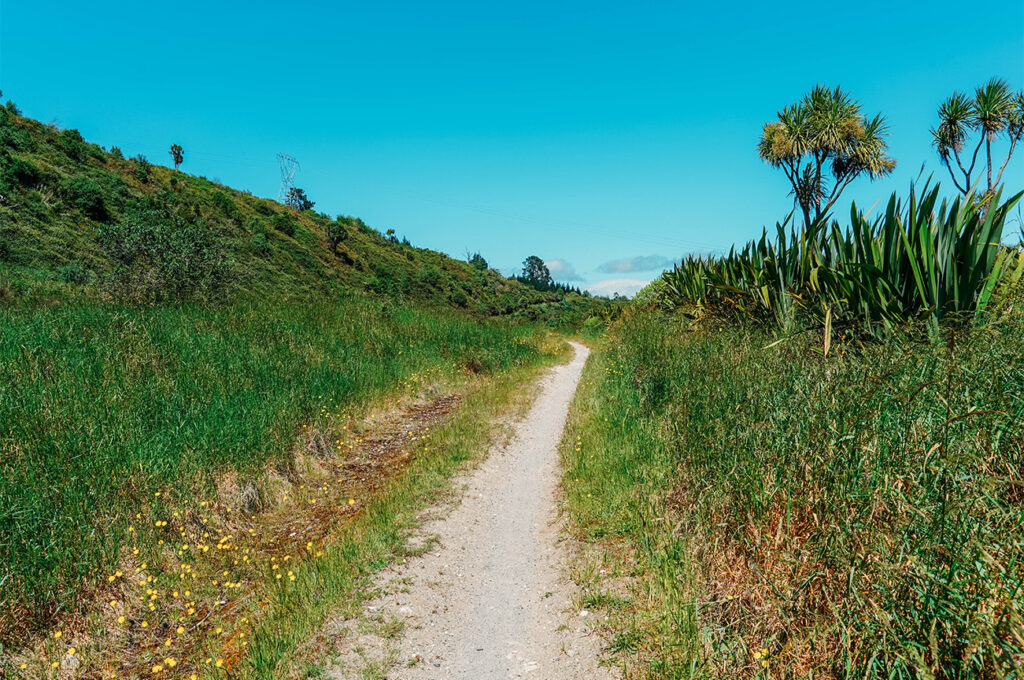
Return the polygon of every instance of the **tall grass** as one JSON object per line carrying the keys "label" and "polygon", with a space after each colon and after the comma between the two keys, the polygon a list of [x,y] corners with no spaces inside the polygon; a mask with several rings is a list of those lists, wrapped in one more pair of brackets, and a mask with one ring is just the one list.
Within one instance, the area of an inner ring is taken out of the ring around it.
{"label": "tall grass", "polygon": [[807,229],[788,229],[788,223],[777,224],[775,241],[766,233],[740,250],[733,249],[724,257],[688,258],[663,276],[663,299],[671,305],[691,305],[744,319],[773,319],[785,327],[797,320],[823,326],[849,328],[858,334],[879,335],[909,320],[927,319],[935,323],[953,314],[981,317],[994,302],[993,293],[1002,280],[1024,277],[1024,250],[1001,247],[1008,214],[1024,194],[1019,193],[1000,205],[996,195],[988,212],[974,195],[939,202],[939,185],[919,191],[912,187],[906,202],[893,195],[882,213],[872,221],[853,204],[848,227],[820,222]]}
{"label": "tall grass", "polygon": [[115,564],[131,523],[145,521],[162,507],[157,492],[174,487],[178,496],[214,497],[217,472],[236,471],[241,478],[258,475],[268,463],[287,464],[300,425],[314,416],[327,400],[340,407],[376,392],[392,390],[411,376],[441,379],[467,370],[499,371],[539,357],[532,328],[482,323],[460,315],[446,315],[363,300],[285,306],[240,306],[220,308],[124,308],[80,305],[0,309],[0,541],[0,641],[10,642],[76,604],[77,595],[99,580],[101,565]]}
{"label": "tall grass", "polygon": [[800,339],[766,348],[773,339],[765,329],[732,326],[684,332],[678,318],[650,311],[631,314],[618,325],[609,346],[588,369],[566,439],[580,444],[566,447],[566,486],[575,523],[589,540],[616,539],[614,554],[630,556],[624,568],[637,577],[632,605],[614,614],[615,648],[632,660],[634,677],[681,678],[1020,678],[1024,663],[1024,330],[1019,289],[1011,304],[1017,311],[984,328],[941,331],[941,341],[925,343],[900,333],[856,352],[834,352],[826,359]]}

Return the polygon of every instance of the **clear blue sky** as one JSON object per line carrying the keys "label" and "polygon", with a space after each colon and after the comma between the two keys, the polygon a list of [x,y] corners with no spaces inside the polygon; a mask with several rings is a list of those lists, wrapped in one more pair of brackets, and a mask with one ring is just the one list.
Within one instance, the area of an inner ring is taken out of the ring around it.
{"label": "clear blue sky", "polygon": [[[972,89],[993,75],[1006,78],[1014,88],[1024,87],[1024,1],[989,3],[983,11],[961,2],[631,2],[304,2],[0,2],[0,88],[30,116],[80,130],[87,139],[167,164],[170,143],[185,147],[184,169],[263,196],[276,196],[279,180],[276,152],[290,152],[302,163],[296,180],[326,213],[358,215],[381,230],[391,227],[417,244],[460,256],[479,249],[492,265],[511,272],[531,253],[555,262],[555,272],[603,292],[656,277],[658,264],[692,252],[716,251],[755,236],[791,210],[785,179],[758,160],[755,147],[762,123],[816,83],[840,84],[863,102],[866,112],[887,114],[898,169],[891,179],[873,185],[861,179],[847,195],[866,205],[908,185],[921,169],[940,171],[928,134],[938,103],[955,89]],[[1024,188],[1024,149],[1004,176],[1008,189]]]}

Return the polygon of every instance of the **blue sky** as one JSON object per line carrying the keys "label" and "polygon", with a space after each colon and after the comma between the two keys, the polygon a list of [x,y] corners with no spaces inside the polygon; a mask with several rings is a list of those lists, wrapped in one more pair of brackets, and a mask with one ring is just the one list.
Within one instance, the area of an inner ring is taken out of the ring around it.
{"label": "blue sky", "polygon": [[[478,249],[494,267],[513,272],[528,254],[541,255],[561,277],[602,292],[628,292],[686,253],[718,251],[757,235],[791,209],[785,178],[759,161],[755,147],[762,123],[817,83],[840,84],[862,102],[867,113],[885,112],[891,127],[891,152],[900,164],[891,179],[873,184],[860,179],[846,196],[868,206],[895,190],[904,191],[919,171],[941,173],[928,135],[937,104],[955,89],[970,90],[992,76],[1005,77],[1015,89],[1024,87],[1024,2],[995,3],[971,12],[960,2],[765,3],[599,2],[295,2],[0,2],[0,88],[30,116],[80,130],[87,139],[167,164],[170,143],[185,147],[184,169],[263,196],[276,196],[279,182],[276,152],[289,152],[302,163],[296,180],[326,213],[357,215],[381,230],[392,228],[415,243],[460,257]],[[1024,149],[1003,177],[1009,190],[1024,187]]]}

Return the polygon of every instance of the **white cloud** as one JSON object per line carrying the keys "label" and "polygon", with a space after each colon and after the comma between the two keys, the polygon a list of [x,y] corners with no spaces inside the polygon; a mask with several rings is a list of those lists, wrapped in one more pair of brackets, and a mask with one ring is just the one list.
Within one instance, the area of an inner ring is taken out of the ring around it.
{"label": "white cloud", "polygon": [[651,279],[630,279],[615,279],[603,281],[587,286],[586,290],[595,295],[610,297],[617,293],[621,296],[630,297],[634,295],[641,289],[650,283]]}
{"label": "white cloud", "polygon": [[598,271],[609,273],[624,273],[646,271],[663,270],[669,267],[673,264],[673,260],[660,255],[650,255],[646,256],[639,256],[611,261],[604,263],[597,268]]}
{"label": "white cloud", "polygon": [[561,259],[552,259],[545,262],[553,279],[557,281],[582,281],[583,279],[576,271],[573,265]]}

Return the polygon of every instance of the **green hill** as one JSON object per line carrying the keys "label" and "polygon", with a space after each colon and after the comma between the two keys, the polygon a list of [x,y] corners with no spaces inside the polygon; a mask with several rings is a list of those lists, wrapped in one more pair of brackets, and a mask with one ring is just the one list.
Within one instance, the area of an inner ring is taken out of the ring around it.
{"label": "green hill", "polygon": [[[346,441],[353,418],[383,400],[478,391],[498,383],[511,400],[512,386],[560,355],[545,326],[599,328],[622,303],[548,285],[537,287],[503,277],[478,258],[468,264],[380,233],[356,218],[328,216],[292,208],[88,143],[74,130],[59,130],[22,116],[10,105],[0,109],[0,438],[0,677],[12,662],[4,653],[42,644],[50,626],[73,626],[114,598],[109,574],[129,573],[126,563],[142,554],[153,570],[167,565],[159,499],[178,497],[231,512],[217,484],[231,478],[269,499],[282,473],[298,491],[305,482],[296,467],[313,429],[325,443]],[[344,464],[346,453],[327,444],[321,456]],[[151,615],[140,607],[124,614],[135,624]],[[461,446],[479,445],[461,434]]]}
{"label": "green hill", "polygon": [[84,140],[76,130],[61,130],[20,115],[13,105],[0,110],[0,296],[27,298],[79,295],[101,298],[127,298],[145,303],[185,299],[292,300],[357,291],[458,308],[480,316],[511,316],[574,324],[611,309],[609,302],[565,290],[540,290],[490,270],[482,259],[472,265],[380,233],[357,218],[302,211],[198,177],[149,163],[142,156],[127,160],[116,147],[108,150]]}

